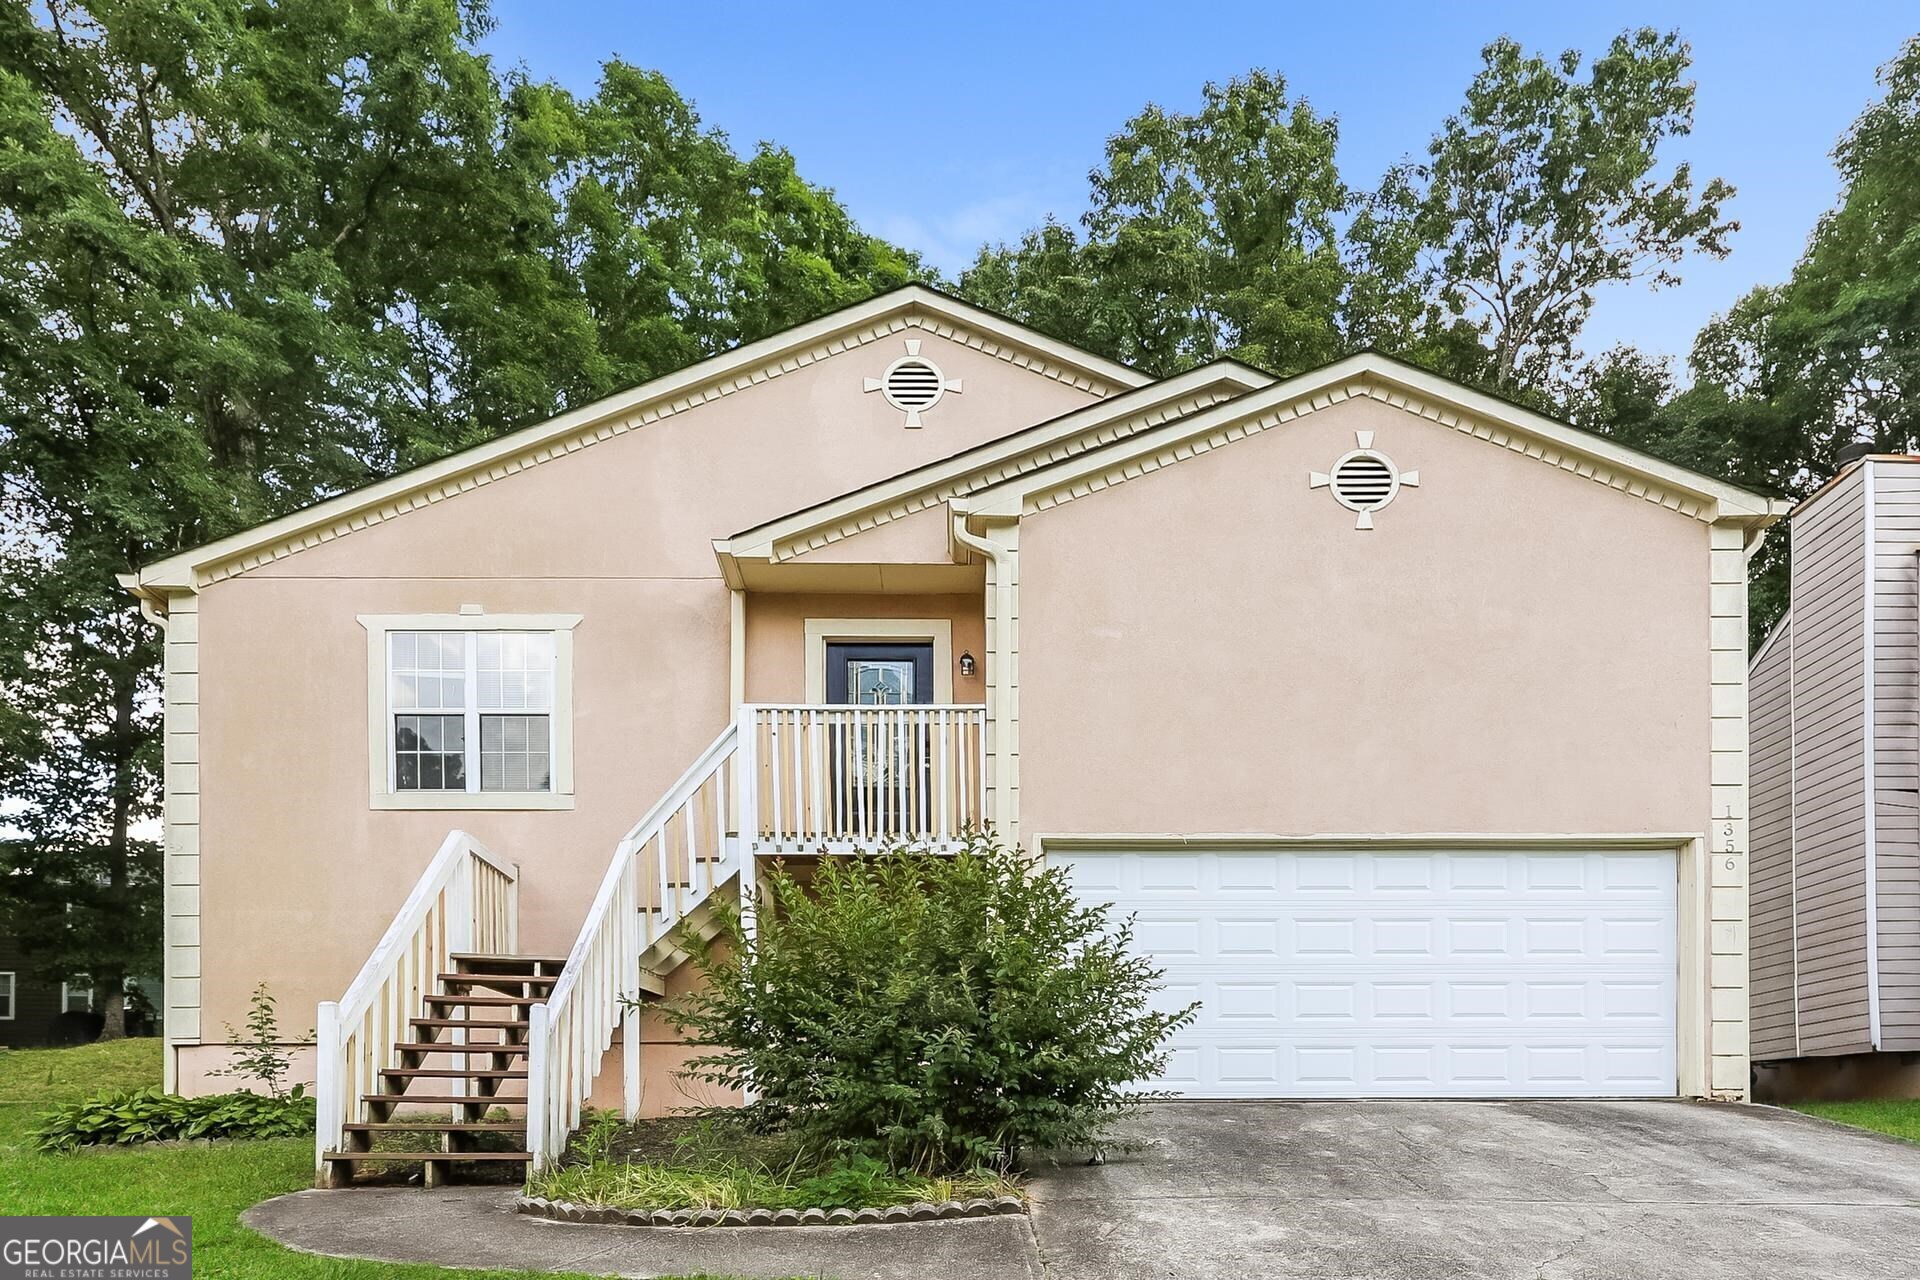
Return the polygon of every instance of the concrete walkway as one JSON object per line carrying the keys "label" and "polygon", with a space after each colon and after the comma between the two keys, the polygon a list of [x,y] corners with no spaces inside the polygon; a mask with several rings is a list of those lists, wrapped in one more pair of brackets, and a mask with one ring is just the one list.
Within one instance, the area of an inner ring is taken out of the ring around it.
{"label": "concrete walkway", "polygon": [[297,1193],[253,1208],[245,1222],[295,1248],[335,1255],[472,1267],[519,1267],[638,1277],[695,1273],[763,1278],[801,1275],[850,1280],[977,1280],[1004,1277],[1056,1280],[1581,1280],[1753,1280],[1912,1280],[1920,1275],[1920,1147],[1778,1110],[1670,1102],[1184,1103],[1152,1107],[1130,1124],[1131,1149],[1094,1168],[1076,1164],[1036,1172],[1033,1215],[883,1227],[672,1230],[553,1223],[512,1214],[509,1188],[375,1189]]}
{"label": "concrete walkway", "polygon": [[425,1190],[401,1187],[303,1191],[262,1203],[243,1214],[246,1225],[298,1250],[335,1256],[472,1268],[517,1268],[627,1277],[699,1275],[782,1278],[800,1276],[855,1280],[939,1280],[981,1277],[1038,1280],[1039,1270],[1029,1218],[1019,1215],[885,1226],[675,1229],[561,1223],[512,1212],[515,1187],[479,1186]]}

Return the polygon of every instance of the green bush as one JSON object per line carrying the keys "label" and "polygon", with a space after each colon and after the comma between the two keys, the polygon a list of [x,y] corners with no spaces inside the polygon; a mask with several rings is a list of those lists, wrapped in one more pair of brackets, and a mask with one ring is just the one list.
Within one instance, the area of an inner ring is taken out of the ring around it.
{"label": "green bush", "polygon": [[902,850],[870,858],[823,858],[808,885],[780,866],[762,878],[756,941],[748,947],[737,913],[725,918],[715,944],[687,940],[706,979],[700,990],[667,1006],[667,1015],[684,1033],[716,1050],[690,1060],[689,1075],[726,1088],[752,1084],[752,1122],[792,1133],[812,1147],[927,1172],[1016,1165],[1024,1151],[1089,1146],[1127,1106],[1155,1095],[1128,1090],[1163,1068],[1165,1038],[1194,1017],[1194,1006],[1170,1014],[1151,1008],[1162,974],[1130,951],[1131,923],[1078,903],[1061,868],[1044,868],[983,838],[955,857]]}
{"label": "green bush", "polygon": [[311,1136],[316,1122],[315,1101],[298,1085],[287,1096],[275,1097],[242,1092],[191,1098],[167,1094],[156,1088],[107,1094],[64,1105],[44,1116],[32,1136],[37,1149],[53,1152],[72,1151],[87,1145],[142,1143],[178,1139],[238,1138],[243,1139]]}

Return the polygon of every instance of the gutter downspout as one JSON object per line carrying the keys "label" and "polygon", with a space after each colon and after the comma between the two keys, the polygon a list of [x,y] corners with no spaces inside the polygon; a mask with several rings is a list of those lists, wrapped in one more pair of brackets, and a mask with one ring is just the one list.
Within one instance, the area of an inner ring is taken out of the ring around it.
{"label": "gutter downspout", "polygon": [[[166,597],[141,584],[137,573],[116,575],[116,581],[135,598],[142,618],[161,631],[163,648],[162,675],[163,703],[166,671],[165,651],[170,629],[170,617]],[[163,1090],[170,1094],[178,1091],[178,1051],[163,1025],[162,1036]],[[162,977],[160,1004],[163,1019],[168,1011],[168,969],[172,962],[170,940],[166,935],[171,919],[163,910]],[[164,786],[165,764],[165,728],[162,732],[163,751],[162,757],[163,900],[167,888],[169,859],[167,853],[171,846],[164,836],[167,817]]]}
{"label": "gutter downspout", "polygon": [[962,503],[953,502],[952,538],[962,545],[987,557],[990,565],[993,602],[989,668],[987,672],[989,700],[988,722],[992,735],[995,778],[993,824],[997,837],[1010,841],[1017,839],[1016,820],[1013,810],[1005,729],[1011,718],[1004,678],[1013,650],[1013,623],[1012,550],[966,528],[970,512]]}

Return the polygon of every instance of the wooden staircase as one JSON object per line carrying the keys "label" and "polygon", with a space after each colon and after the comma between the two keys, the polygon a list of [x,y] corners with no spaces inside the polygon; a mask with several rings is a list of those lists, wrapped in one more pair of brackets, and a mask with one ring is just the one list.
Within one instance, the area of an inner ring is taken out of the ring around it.
{"label": "wooden staircase", "polygon": [[[436,974],[436,991],[423,997],[425,1015],[410,1018],[407,1038],[393,1043],[395,1065],[379,1070],[380,1091],[360,1097],[370,1119],[344,1124],[345,1147],[322,1154],[324,1186],[348,1186],[357,1165],[372,1163],[421,1163],[426,1187],[444,1184],[456,1166],[473,1163],[528,1164],[525,1120],[529,1009],[546,1001],[565,964],[565,957],[454,953],[448,957],[453,971]],[[437,1145],[437,1149],[376,1149],[377,1137],[405,1134]],[[506,1134],[516,1139],[510,1149],[476,1147],[476,1138]],[[487,1116],[495,1107],[519,1111],[518,1119],[488,1121]],[[441,1108],[440,1115],[420,1113],[421,1107]]]}

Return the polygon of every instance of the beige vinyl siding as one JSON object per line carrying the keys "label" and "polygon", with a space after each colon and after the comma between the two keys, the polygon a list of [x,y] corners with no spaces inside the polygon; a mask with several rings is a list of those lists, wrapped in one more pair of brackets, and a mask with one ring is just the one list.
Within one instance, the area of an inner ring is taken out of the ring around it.
{"label": "beige vinyl siding", "polygon": [[1867,835],[1865,706],[1866,532],[1864,470],[1862,466],[1844,475],[1795,521],[1792,540],[1793,692],[1794,765],[1790,784],[1794,828],[1792,895],[1797,904],[1795,959],[1799,982],[1799,1051],[1810,1056],[1864,1051],[1871,1048],[1868,997],[1865,854]]}
{"label": "beige vinyl siding", "polygon": [[1880,974],[1881,1048],[1888,1051],[1920,1050],[1920,755],[1915,738],[1920,727],[1920,618],[1916,574],[1920,559],[1920,461],[1876,460],[1873,464],[1875,508],[1874,680],[1877,950]]}
{"label": "beige vinyl siding", "polygon": [[1749,675],[1750,755],[1750,913],[1751,959],[1750,994],[1751,1053],[1755,1059],[1794,1057],[1799,1054],[1795,1005],[1792,779],[1793,775],[1791,615],[1775,625]]}

